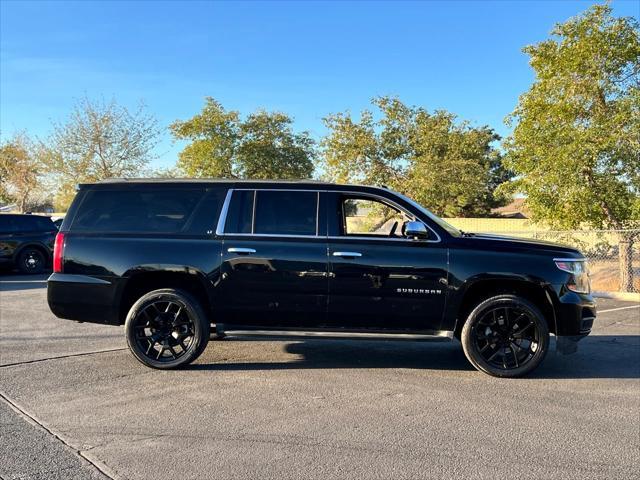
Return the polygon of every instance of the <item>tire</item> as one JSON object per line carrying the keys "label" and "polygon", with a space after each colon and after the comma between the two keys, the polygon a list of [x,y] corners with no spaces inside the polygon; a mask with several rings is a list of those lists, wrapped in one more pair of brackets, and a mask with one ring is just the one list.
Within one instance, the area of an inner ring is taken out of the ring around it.
{"label": "tire", "polygon": [[210,322],[199,301],[185,291],[174,289],[161,289],[147,293],[134,303],[128,313],[125,323],[125,331],[128,347],[135,358],[146,366],[157,369],[172,369],[187,365],[197,359],[206,348],[210,334]]}
{"label": "tire", "polygon": [[27,247],[18,255],[17,266],[21,273],[26,274],[39,274],[43,272],[46,266],[46,257],[39,248]]}
{"label": "tire", "polygon": [[504,378],[520,377],[528,374],[538,367],[545,357],[549,348],[549,329],[544,316],[537,307],[526,299],[513,295],[498,295],[485,300],[475,307],[468,317],[462,329],[461,340],[466,357],[475,368],[492,376]]}

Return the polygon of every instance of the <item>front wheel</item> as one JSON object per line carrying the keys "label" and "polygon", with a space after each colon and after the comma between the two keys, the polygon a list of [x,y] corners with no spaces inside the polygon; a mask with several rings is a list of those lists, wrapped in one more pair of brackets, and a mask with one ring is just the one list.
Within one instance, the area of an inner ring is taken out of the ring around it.
{"label": "front wheel", "polygon": [[210,323],[199,302],[192,296],[184,291],[171,289],[163,289],[150,292],[141,297],[130,309],[125,324],[127,342],[131,352],[140,362],[150,367],[160,369],[171,369],[192,363],[204,350],[210,337]]}
{"label": "front wheel", "polygon": [[461,340],[465,354],[469,360],[477,369],[496,377],[519,377],[530,373],[542,362],[549,348],[549,330],[544,316],[537,307],[528,301],[515,295],[499,295],[481,302],[469,315],[461,333]]}

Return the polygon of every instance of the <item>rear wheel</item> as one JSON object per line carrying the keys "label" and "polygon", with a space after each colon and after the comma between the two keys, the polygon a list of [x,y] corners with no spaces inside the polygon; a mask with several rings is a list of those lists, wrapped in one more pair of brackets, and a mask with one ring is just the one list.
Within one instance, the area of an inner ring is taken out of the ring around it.
{"label": "rear wheel", "polygon": [[470,362],[479,370],[496,377],[518,377],[528,374],[540,364],[546,355],[549,345],[549,330],[544,316],[536,306],[523,298],[513,295],[500,295],[488,299],[479,304],[470,314],[462,330],[461,339],[465,354]]}
{"label": "rear wheel", "polygon": [[125,324],[127,342],[131,352],[140,362],[152,368],[165,369],[172,369],[191,363],[205,350],[210,334],[210,323],[200,303],[192,296],[186,292],[173,289],[162,289],[150,292],[139,299],[130,309]]}
{"label": "rear wheel", "polygon": [[20,271],[25,274],[38,274],[44,271],[46,264],[46,257],[39,249],[27,247],[24,251],[21,252],[18,258],[17,266]]}

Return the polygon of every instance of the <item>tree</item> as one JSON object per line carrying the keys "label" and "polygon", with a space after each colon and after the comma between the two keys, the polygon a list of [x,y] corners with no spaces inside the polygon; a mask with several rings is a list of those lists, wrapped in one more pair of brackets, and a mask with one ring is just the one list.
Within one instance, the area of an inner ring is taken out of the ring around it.
{"label": "tree", "polygon": [[259,111],[248,116],[240,126],[240,141],[237,147],[237,167],[238,175],[243,178],[270,179],[280,178],[289,179],[311,178],[314,168],[314,142],[306,132],[294,133],[291,128],[292,119],[283,113]]}
{"label": "tree", "polygon": [[632,245],[634,234],[622,230],[638,227],[640,204],[640,47],[638,22],[631,18],[614,18],[608,5],[595,5],[581,15],[555,27],[552,32],[553,38],[525,48],[537,77],[530,89],[520,97],[518,105],[507,121],[516,128],[505,143],[507,154],[506,163],[518,176],[503,187],[505,191],[524,193],[533,218],[560,228],[578,228],[585,226],[620,230],[621,289],[632,291]]}
{"label": "tree", "polygon": [[324,164],[325,176],[334,181],[387,185],[414,198],[442,216],[470,216],[486,214],[494,207],[503,204],[505,199],[493,193],[497,186],[510,177],[502,166],[501,156],[493,145],[499,138],[490,127],[473,127],[466,122],[458,122],[455,115],[445,111],[429,112],[423,108],[407,106],[397,98],[381,97],[372,100],[372,104],[380,111],[378,120],[370,110],[363,111],[358,123],[347,113],[333,114],[323,120],[330,131],[323,141]]}
{"label": "tree", "polygon": [[176,121],[170,125],[170,129],[175,139],[192,141],[179,155],[178,167],[191,177],[213,177],[230,178],[234,177],[234,157],[239,137],[239,113],[234,111],[227,112],[221,104],[208,96],[203,111],[186,121]]}
{"label": "tree", "polygon": [[249,115],[243,121],[238,111],[226,111],[222,105],[209,96],[202,111],[187,121],[176,121],[170,127],[175,140],[186,140],[191,141],[179,155],[178,167],[189,176],[201,177],[276,179],[287,179],[308,178],[313,174],[314,142],[307,132],[295,133],[292,128],[292,119],[283,113],[258,111]]}
{"label": "tree", "polygon": [[54,131],[45,147],[46,155],[44,159],[49,171],[56,177],[59,188],[56,200],[57,207],[65,209],[73,198],[75,184],[83,182],[93,182],[116,177],[133,177],[141,175],[148,164],[154,157],[153,150],[157,144],[160,132],[154,117],[147,113],[142,104],[133,113],[115,102],[93,101],[85,98],[77,103],[65,124],[54,124]]}
{"label": "tree", "polygon": [[0,147],[0,190],[4,199],[15,202],[21,212],[27,211],[31,201],[35,200],[37,196],[41,194],[42,180],[42,173],[33,142],[23,134],[18,134]]}

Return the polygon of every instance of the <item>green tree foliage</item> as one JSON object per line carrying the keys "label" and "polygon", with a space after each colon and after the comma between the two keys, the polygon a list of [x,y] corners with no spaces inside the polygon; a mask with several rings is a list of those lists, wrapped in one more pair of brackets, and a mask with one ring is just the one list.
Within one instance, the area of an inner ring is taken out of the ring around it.
{"label": "green tree foliage", "polygon": [[178,167],[188,176],[199,177],[274,179],[291,179],[308,178],[312,176],[314,165],[314,142],[307,132],[295,133],[292,128],[292,119],[283,113],[259,111],[248,115],[243,121],[237,111],[226,111],[220,103],[209,96],[202,111],[187,121],[175,121],[170,128],[175,139],[191,141],[179,155]]}
{"label": "green tree foliage", "polygon": [[379,113],[377,119],[369,109],[362,112],[359,121],[354,120],[349,113],[338,113],[323,119],[330,132],[323,142],[325,176],[334,181],[386,185],[408,195],[443,216],[468,216],[485,215],[494,207],[504,204],[505,198],[494,193],[497,186],[511,177],[502,166],[501,156],[493,145],[499,138],[490,127],[473,127],[466,122],[458,122],[455,115],[445,111],[429,112],[423,108],[407,106],[397,98],[379,97],[372,100]]}
{"label": "green tree foliage", "polygon": [[45,146],[46,155],[44,159],[49,171],[55,178],[59,188],[56,198],[56,208],[66,210],[75,193],[76,183],[100,181],[107,178],[140,176],[145,172],[145,168],[154,157],[152,152],[158,141],[160,132],[154,117],[147,113],[142,104],[134,113],[114,102],[93,101],[84,99],[76,104],[70,116],[64,124],[54,124],[54,131]]}
{"label": "green tree foliage", "polygon": [[[640,206],[640,47],[638,22],[631,18],[614,18],[608,5],[596,5],[581,15],[555,27],[552,33],[553,38],[525,48],[537,77],[529,91],[523,94],[516,109],[508,119],[515,127],[512,135],[505,143],[507,154],[506,163],[518,176],[503,188],[508,191],[526,193],[526,202],[534,218],[560,228],[577,228],[584,225],[600,228],[626,229],[638,225]],[[631,289],[631,238],[623,235],[621,246],[622,288]]]}
{"label": "green tree foliage", "polygon": [[0,196],[5,201],[15,202],[21,212],[27,211],[30,205],[42,192],[42,170],[38,158],[36,149],[32,141],[23,134],[19,134],[0,146]]}

